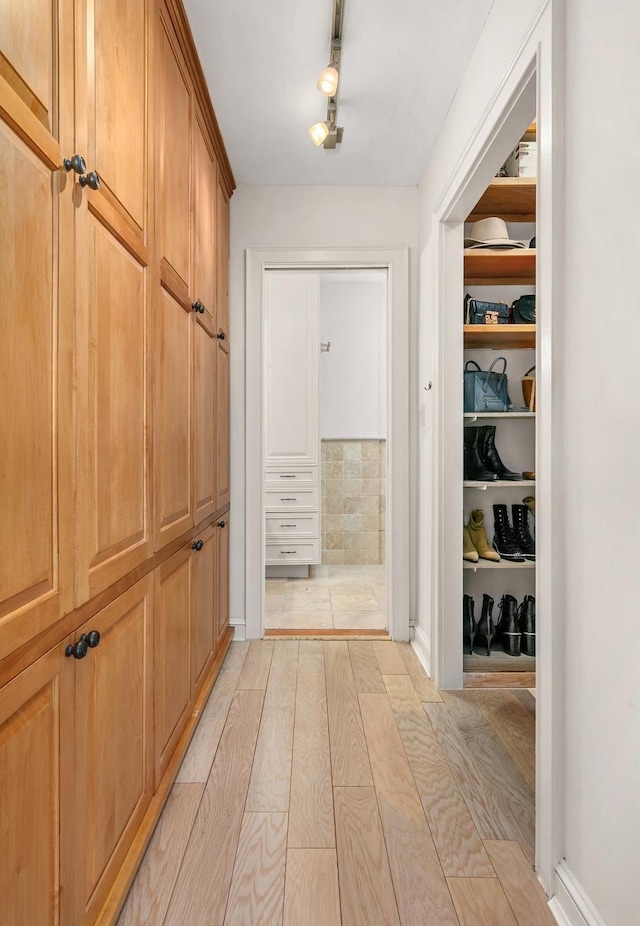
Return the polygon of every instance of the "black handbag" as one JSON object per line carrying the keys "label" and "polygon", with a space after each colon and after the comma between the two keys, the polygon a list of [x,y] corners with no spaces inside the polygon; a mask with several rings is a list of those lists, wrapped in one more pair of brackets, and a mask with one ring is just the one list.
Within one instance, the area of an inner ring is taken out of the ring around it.
{"label": "black handbag", "polygon": [[[466,361],[464,372],[464,413],[491,412],[507,412],[512,403],[508,394],[508,381],[506,373],[507,363],[506,358],[501,356],[494,360],[488,371],[482,371],[479,365],[473,360]],[[503,364],[502,372],[497,372],[494,368],[501,360]]]}
{"label": "black handbag", "polygon": [[493,302],[477,300],[469,294],[466,294],[464,300],[464,324],[507,324],[509,320],[510,308],[505,302]]}
{"label": "black handbag", "polygon": [[536,309],[535,302],[536,298],[534,294],[521,295],[511,306],[512,318],[514,324],[536,324]]}

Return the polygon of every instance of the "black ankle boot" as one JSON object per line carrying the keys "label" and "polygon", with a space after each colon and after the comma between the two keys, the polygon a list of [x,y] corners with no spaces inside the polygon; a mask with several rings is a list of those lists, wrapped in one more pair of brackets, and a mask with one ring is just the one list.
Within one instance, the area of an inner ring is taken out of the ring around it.
{"label": "black ankle boot", "polygon": [[493,638],[495,630],[492,616],[494,599],[487,594],[483,594],[483,599],[481,616],[476,627],[476,653],[480,644],[486,642],[487,656],[491,656],[491,642]]}
{"label": "black ankle boot", "polygon": [[476,632],[476,624],[474,614],[474,599],[470,596],[465,594],[463,597],[463,652],[466,654],[472,654]]}
{"label": "black ankle boot", "polygon": [[511,481],[522,481],[523,477],[521,473],[516,473],[509,470],[502,462],[495,445],[495,440],[496,426],[487,425],[480,428],[479,447],[481,459],[485,468],[495,474],[496,479]]}
{"label": "black ankle boot", "polygon": [[535,550],[535,542],[529,531],[528,518],[529,509],[527,505],[523,504],[512,504],[513,527],[515,538],[523,554],[527,560],[535,561],[536,557]]}
{"label": "black ankle boot", "polygon": [[519,613],[518,624],[521,635],[521,650],[523,654],[530,656],[536,656],[535,629],[535,598],[531,595],[526,595],[520,607]]}
{"label": "black ankle boot", "polygon": [[466,427],[463,429],[464,437],[464,479],[472,481],[495,481],[498,477],[486,467],[483,461],[480,450],[480,433],[482,429],[478,427]]}
{"label": "black ankle boot", "polygon": [[521,632],[518,625],[518,604],[516,598],[511,595],[507,594],[502,597],[499,606],[501,613],[499,624],[499,628],[504,652],[509,655],[519,657],[521,654]]}
{"label": "black ankle boot", "polygon": [[493,546],[502,558],[512,562],[524,562],[524,557],[515,536],[509,521],[507,507],[504,503],[493,505],[494,517],[494,532]]}

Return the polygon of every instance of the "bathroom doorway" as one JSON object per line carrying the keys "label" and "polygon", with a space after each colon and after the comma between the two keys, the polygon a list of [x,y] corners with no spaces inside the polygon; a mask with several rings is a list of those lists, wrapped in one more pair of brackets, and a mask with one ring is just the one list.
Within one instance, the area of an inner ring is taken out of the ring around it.
{"label": "bathroom doorway", "polygon": [[387,631],[386,522],[387,435],[387,270],[267,271],[265,282],[264,375],[265,413],[265,513],[266,537],[264,630],[268,631]]}
{"label": "bathroom doorway", "polygon": [[[339,636],[366,632],[405,641],[409,639],[409,470],[408,253],[405,248],[247,252],[247,638],[297,631]],[[291,304],[275,314],[270,307],[288,301],[283,293],[293,286]]]}

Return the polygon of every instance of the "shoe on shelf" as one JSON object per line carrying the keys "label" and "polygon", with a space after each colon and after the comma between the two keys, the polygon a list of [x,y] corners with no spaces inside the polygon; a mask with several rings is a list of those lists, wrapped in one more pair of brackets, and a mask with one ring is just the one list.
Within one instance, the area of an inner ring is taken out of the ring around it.
{"label": "shoe on shelf", "polygon": [[484,513],[482,509],[474,509],[471,512],[467,527],[467,531],[471,541],[480,558],[495,562],[500,562],[500,555],[493,549],[489,545],[484,524]]}
{"label": "shoe on shelf", "polygon": [[527,496],[521,500],[527,507],[530,514],[535,518],[536,511],[535,510],[535,496]]}
{"label": "shoe on shelf", "polygon": [[518,622],[518,603],[515,597],[509,594],[504,594],[499,604],[501,615],[498,625],[500,636],[505,654],[516,657],[521,656],[521,633]]}
{"label": "shoe on shelf", "polygon": [[535,471],[523,471],[522,475],[523,479],[528,480],[535,481],[536,479],[536,475]]}
{"label": "shoe on shelf", "polygon": [[526,655],[535,657],[536,653],[535,612],[535,598],[531,595],[526,595],[519,609],[518,625],[521,635],[521,652]]}
{"label": "shoe on shelf", "polygon": [[495,629],[492,616],[494,601],[492,597],[485,593],[483,597],[482,609],[480,618],[476,625],[475,648],[476,654],[482,644],[486,644],[486,655],[491,656],[491,643],[495,633]]}
{"label": "shoe on shelf", "polygon": [[513,529],[516,541],[526,559],[534,562],[536,558],[535,547],[535,542],[529,530],[528,519],[529,509],[527,505],[523,504],[512,504]]}
{"label": "shoe on shelf", "polygon": [[474,650],[474,641],[477,627],[474,615],[474,599],[470,596],[465,594],[463,597],[463,652],[466,654],[473,654]]}
{"label": "shoe on shelf", "polygon": [[494,532],[493,546],[497,553],[504,559],[511,562],[524,562],[525,558],[515,536],[509,520],[507,506],[506,504],[493,504],[494,518]]}
{"label": "shoe on shelf", "polygon": [[479,556],[478,552],[470,536],[469,531],[466,525],[463,525],[463,560],[475,563],[478,562]]}
{"label": "shoe on shelf", "polygon": [[497,475],[486,466],[481,455],[480,443],[481,427],[467,426],[463,428],[464,438],[464,479],[471,481],[480,481],[484,482],[497,480]]}
{"label": "shoe on shelf", "polygon": [[479,438],[479,446],[480,454],[484,467],[489,471],[494,473],[496,478],[500,480],[513,481],[522,481],[524,476],[520,473],[513,472],[505,466],[500,457],[495,444],[496,426],[490,425],[479,427],[481,434]]}

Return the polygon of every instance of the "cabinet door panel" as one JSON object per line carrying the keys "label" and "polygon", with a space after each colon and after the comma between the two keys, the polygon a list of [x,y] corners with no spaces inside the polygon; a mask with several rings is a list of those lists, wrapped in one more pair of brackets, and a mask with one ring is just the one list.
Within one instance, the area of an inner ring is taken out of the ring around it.
{"label": "cabinet door panel", "polygon": [[68,2],[38,4],[14,0],[0,5],[0,290],[4,302],[0,335],[0,620],[0,656],[6,655],[52,624],[72,606],[72,539],[70,522],[73,498],[71,444],[72,437],[73,227],[72,182],[60,167],[72,140],[73,65],[72,8]]}
{"label": "cabinet door panel", "polygon": [[161,269],[164,285],[171,289],[174,295],[187,303],[190,289],[191,166],[190,145],[192,110],[191,90],[182,58],[176,47],[171,27],[161,18],[158,47],[159,130],[158,137],[158,189],[162,191],[158,204],[159,218]]}
{"label": "cabinet door panel", "polygon": [[218,265],[217,270],[217,325],[219,333],[223,333],[225,338],[220,341],[221,346],[228,351],[229,347],[229,260],[230,238],[230,209],[229,198],[220,177],[218,180],[216,220]]}
{"label": "cabinet door panel", "polygon": [[230,497],[230,420],[229,367],[230,363],[229,354],[226,350],[219,347],[216,354],[216,464],[215,468],[217,489],[216,494],[216,508],[218,509],[229,503]]}
{"label": "cabinet door panel", "polygon": [[194,330],[194,361],[193,372],[194,380],[193,413],[194,436],[193,441],[194,465],[194,516],[196,525],[216,510],[216,489],[215,472],[216,450],[216,369],[217,343],[208,330],[196,323]]}
{"label": "cabinet door panel", "polygon": [[191,366],[193,327],[191,314],[162,287],[156,320],[156,426],[155,430],[156,466],[156,550],[160,548],[189,529],[193,523],[191,471]]}
{"label": "cabinet door panel", "polygon": [[93,922],[105,899],[114,877],[134,836],[153,793],[153,579],[147,576],[91,619],[77,634],[98,630],[101,635],[99,646],[89,650],[86,658],[75,663],[76,679],[76,807],[82,811],[77,814],[76,843],[76,866],[81,887],[77,924]]}
{"label": "cabinet door panel", "polygon": [[12,926],[56,926],[73,921],[71,890],[73,873],[69,853],[73,830],[72,786],[73,762],[73,667],[63,654],[63,647],[59,646],[33,664],[0,691],[0,875],[1,921]]}
{"label": "cabinet door panel", "polygon": [[191,650],[190,645],[191,631],[192,599],[191,544],[182,548],[155,571],[155,644],[154,667],[155,691],[155,755],[156,785],[161,778],[188,716],[191,688]]}
{"label": "cabinet door panel", "polygon": [[229,625],[229,529],[229,513],[224,516],[224,526],[218,526],[218,554],[216,588],[217,610],[216,620],[217,626],[217,646]]}
{"label": "cabinet door panel", "polygon": [[265,338],[266,342],[265,404],[266,414],[265,465],[319,464],[319,312],[318,279],[313,273],[267,273],[265,282],[266,300]]}
{"label": "cabinet door panel", "polygon": [[194,264],[192,297],[194,301],[198,300],[204,305],[205,311],[197,315],[198,321],[213,334],[216,312],[216,261],[215,238],[216,198],[216,165],[205,138],[205,131],[201,125],[199,114],[197,114],[194,123],[194,219],[193,260]]}
{"label": "cabinet door panel", "polygon": [[207,528],[197,539],[203,542],[202,549],[194,552],[191,558],[193,574],[192,582],[194,591],[192,633],[192,693],[195,695],[212,663],[216,643],[215,626],[215,602],[214,595],[216,574],[218,562],[217,550],[218,542],[217,530],[215,525]]}

